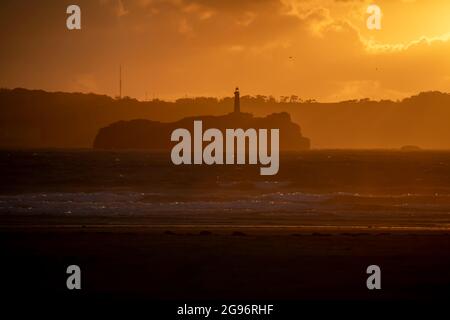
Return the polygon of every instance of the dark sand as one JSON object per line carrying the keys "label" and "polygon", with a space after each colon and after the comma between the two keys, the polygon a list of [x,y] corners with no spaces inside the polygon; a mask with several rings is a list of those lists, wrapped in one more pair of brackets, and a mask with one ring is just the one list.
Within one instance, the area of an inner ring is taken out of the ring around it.
{"label": "dark sand", "polygon": [[[81,219],[61,221],[40,220],[40,224],[30,224],[24,219],[3,219],[0,228],[0,249],[2,253],[2,289],[13,296],[65,297],[75,293],[66,290],[66,266],[73,264],[80,265],[82,273],[82,297],[94,300],[100,297],[172,300],[218,299],[313,300],[446,300],[450,295],[450,230],[415,226],[390,228],[381,226],[289,226],[197,225],[158,225],[126,219],[109,219],[107,225],[103,220]],[[366,267],[372,264],[380,265],[382,272],[382,290],[370,291],[366,288]]]}

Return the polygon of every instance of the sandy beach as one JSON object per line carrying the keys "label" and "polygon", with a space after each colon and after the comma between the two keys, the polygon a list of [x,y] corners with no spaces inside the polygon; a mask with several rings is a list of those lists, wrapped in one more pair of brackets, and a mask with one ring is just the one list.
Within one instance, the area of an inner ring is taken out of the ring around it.
{"label": "sandy beach", "polygon": [[[3,223],[1,227],[1,251],[4,257],[2,267],[8,276],[5,286],[10,293],[35,292],[45,296],[59,296],[70,295],[65,285],[65,268],[73,263],[79,265],[83,273],[83,297],[94,300],[100,297],[132,297],[155,300],[235,299],[290,300],[437,300],[444,299],[449,295],[450,281],[450,231],[443,229],[404,227],[404,228],[336,226],[332,227],[222,226],[150,225],[138,224],[134,221],[127,224],[122,220],[104,224],[88,220],[76,225],[69,220],[64,224],[31,224],[20,221]],[[366,288],[366,267],[372,264],[380,265],[382,272],[382,290],[370,291]]]}

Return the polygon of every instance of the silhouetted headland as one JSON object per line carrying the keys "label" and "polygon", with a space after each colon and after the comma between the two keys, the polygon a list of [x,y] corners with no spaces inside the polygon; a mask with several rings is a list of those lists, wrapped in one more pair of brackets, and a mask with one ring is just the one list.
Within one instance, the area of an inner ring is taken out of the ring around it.
{"label": "silhouetted headland", "polygon": [[[376,101],[365,99],[328,103],[323,103],[312,100],[304,100],[297,96],[283,97],[240,95],[240,102],[245,112],[251,113],[256,117],[264,117],[272,113],[288,112],[293,122],[299,123],[305,135],[312,140],[315,148],[331,148],[370,149],[375,148],[398,149],[406,145],[416,145],[424,149],[450,149],[450,127],[447,122],[450,117],[450,94],[439,92],[425,92],[397,101],[384,100]],[[219,116],[229,113],[233,108],[234,97],[230,96],[222,98],[204,97],[182,98],[172,102],[155,99],[148,101],[140,101],[126,97],[115,99],[104,95],[60,92],[47,92],[40,90],[14,89],[0,89],[0,148],[90,148],[99,129],[121,120],[148,119],[164,122],[174,122],[186,117],[210,115]]]}
{"label": "silhouetted headland", "polygon": [[250,128],[259,129],[265,129],[276,128],[280,129],[280,150],[287,151],[292,151],[305,150],[310,148],[310,140],[302,135],[299,125],[292,122],[289,113],[277,113],[269,115],[266,117],[255,117],[248,113],[234,112],[226,115],[218,116],[204,116],[188,117],[178,121],[170,123],[139,119],[128,121],[119,121],[100,129],[94,141],[93,147],[103,149],[140,149],[163,150],[171,149],[175,143],[170,138],[172,131],[178,128],[186,128],[193,133],[193,128],[194,120],[202,120],[204,130],[211,128],[216,128],[224,132],[228,128],[241,128],[245,130]]}
{"label": "silhouetted headland", "polygon": [[94,141],[93,148],[110,149],[141,149],[164,150],[171,149],[174,145],[171,139],[171,135],[174,130],[181,128],[187,129],[191,132],[194,132],[194,121],[201,121],[204,130],[212,128],[218,129],[224,134],[227,129],[280,129],[280,149],[286,151],[296,151],[310,149],[310,142],[308,138],[303,137],[299,126],[291,121],[290,115],[286,112],[273,114],[263,118],[258,118],[248,113],[242,113],[240,105],[240,92],[238,87],[234,92],[234,107],[233,112],[222,116],[211,116],[189,117],[173,123],[164,123],[146,120],[134,120],[126,122],[120,121],[100,130]]}

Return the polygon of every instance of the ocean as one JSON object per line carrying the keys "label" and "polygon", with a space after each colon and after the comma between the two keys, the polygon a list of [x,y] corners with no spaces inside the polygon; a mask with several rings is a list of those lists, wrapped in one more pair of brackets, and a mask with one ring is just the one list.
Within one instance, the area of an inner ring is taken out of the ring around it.
{"label": "ocean", "polygon": [[[260,176],[259,165],[206,165],[174,166],[170,160],[170,154],[140,151],[52,150],[1,150],[0,155],[0,218],[27,217],[36,224],[44,217],[76,217],[129,218],[136,217],[136,221],[152,224],[259,225],[269,226],[336,225],[356,225],[398,227],[450,228],[450,151],[346,151],[320,150],[280,154],[280,172],[274,176]],[[133,223],[133,219],[128,219],[127,223]]]}

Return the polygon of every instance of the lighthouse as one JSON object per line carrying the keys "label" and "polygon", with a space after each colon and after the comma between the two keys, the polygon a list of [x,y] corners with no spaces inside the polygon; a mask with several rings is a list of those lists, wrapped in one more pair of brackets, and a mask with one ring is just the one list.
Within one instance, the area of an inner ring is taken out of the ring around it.
{"label": "lighthouse", "polygon": [[234,112],[236,113],[240,113],[240,96],[239,89],[237,86],[234,93]]}

